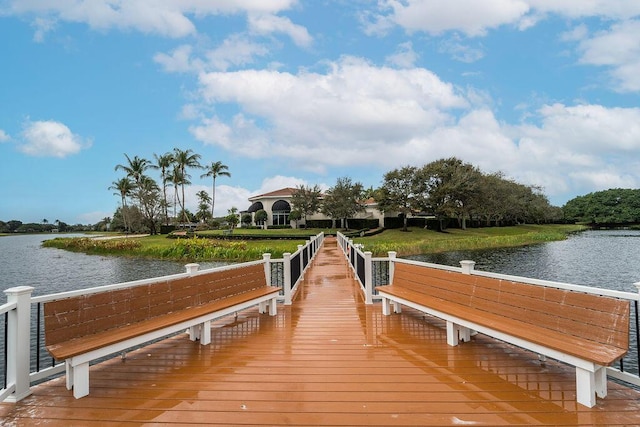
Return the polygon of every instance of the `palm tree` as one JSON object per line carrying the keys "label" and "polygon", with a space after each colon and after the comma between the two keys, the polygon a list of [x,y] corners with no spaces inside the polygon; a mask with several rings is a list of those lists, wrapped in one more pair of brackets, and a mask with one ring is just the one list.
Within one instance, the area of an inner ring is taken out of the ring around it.
{"label": "palm tree", "polygon": [[[124,177],[117,181],[114,181],[108,189],[111,190],[116,190],[115,195],[121,195],[122,213],[125,230],[126,231],[128,230],[126,214],[127,208],[126,198],[131,195],[136,185],[128,177]],[[58,220],[55,221],[58,222]]]}
{"label": "palm tree", "polygon": [[115,170],[121,170],[125,171],[128,177],[132,178],[138,186],[141,182],[145,171],[151,166],[150,162],[146,159],[135,156],[132,160],[126,153],[125,155],[128,164],[124,165],[116,165]]}
{"label": "palm tree", "polygon": [[169,218],[168,213],[167,186],[167,182],[171,181],[170,172],[170,168],[174,160],[173,153],[169,152],[159,156],[156,154],[153,155],[157,163],[150,165],[151,168],[160,170],[161,178],[163,187],[163,211],[165,219],[165,224],[169,225],[168,224]]}
{"label": "palm tree", "polygon": [[179,189],[182,182],[182,175],[178,168],[174,164],[174,166],[170,173],[168,177],[169,182],[170,182],[174,189],[173,200],[173,217],[177,222],[177,206],[183,207],[182,206],[179,196]]}
{"label": "palm tree", "polygon": [[231,175],[228,171],[228,166],[223,164],[220,160],[215,162],[212,162],[209,166],[205,167],[206,173],[201,175],[201,178],[208,177],[212,177],[213,181],[212,187],[211,210],[211,215],[213,219],[214,217],[215,193],[215,184],[217,176],[225,176],[230,177]]}
{"label": "palm tree", "polygon": [[187,179],[191,176],[185,172],[187,168],[201,168],[199,161],[201,155],[194,153],[191,149],[181,150],[174,147],[174,163],[180,172],[182,177],[181,181],[182,201],[183,222],[187,223],[185,204],[185,184],[190,183]]}

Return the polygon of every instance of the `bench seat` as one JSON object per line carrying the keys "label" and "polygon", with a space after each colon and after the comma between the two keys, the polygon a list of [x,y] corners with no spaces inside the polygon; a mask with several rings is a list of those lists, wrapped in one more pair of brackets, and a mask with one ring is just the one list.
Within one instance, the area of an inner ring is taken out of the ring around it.
{"label": "bench seat", "polygon": [[[272,297],[278,293],[280,289],[272,287],[254,290],[186,310],[167,314],[111,330],[102,331],[98,333],[73,339],[48,346],[47,349],[56,360],[64,360],[133,338],[144,335],[205,316],[212,314],[219,314],[222,310],[232,308],[240,304],[266,297]],[[202,344],[209,344],[203,340]]]}
{"label": "bench seat", "polygon": [[605,397],[607,393],[606,368],[624,356],[629,349],[629,327],[630,305],[628,300],[545,286],[450,271],[417,264],[394,261],[391,285],[375,287],[382,299],[384,316],[391,314],[391,302],[396,313],[401,312],[401,306],[405,305],[446,321],[447,344],[457,346],[460,341],[469,342],[473,331],[482,333],[509,343],[572,365],[576,368],[577,402],[589,407],[594,406],[596,396]]}
{"label": "bench seat", "polygon": [[177,277],[121,287],[96,288],[87,294],[58,298],[44,303],[45,337],[45,346],[55,360],[65,360],[67,389],[73,389],[74,397],[79,398],[89,394],[89,362],[114,354],[172,334],[187,330],[192,341],[199,340],[202,345],[211,343],[211,321],[258,304],[259,312],[275,316],[277,299],[280,289],[267,285],[266,275],[268,264],[254,262]]}
{"label": "bench seat", "polygon": [[432,311],[438,311],[446,315],[458,318],[461,322],[468,321],[477,327],[483,326],[492,330],[521,338],[534,344],[556,350],[562,353],[593,363],[603,366],[609,366],[626,354],[628,351],[614,346],[605,346],[598,342],[585,339],[550,330],[525,321],[506,317],[436,298],[427,296],[418,292],[391,285],[378,287],[378,291],[387,295],[413,302]]}

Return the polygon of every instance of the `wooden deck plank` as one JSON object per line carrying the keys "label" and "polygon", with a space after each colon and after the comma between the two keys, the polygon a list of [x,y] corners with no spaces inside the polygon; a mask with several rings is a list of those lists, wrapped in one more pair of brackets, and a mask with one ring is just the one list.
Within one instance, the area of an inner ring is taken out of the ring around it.
{"label": "wooden deck plank", "polygon": [[575,404],[575,381],[573,369],[552,361],[541,366],[535,355],[480,335],[456,348],[447,346],[443,322],[405,308],[399,316],[382,316],[380,305],[366,306],[348,267],[334,241],[327,239],[292,306],[279,306],[277,317],[260,316],[255,308],[213,323],[211,346],[200,346],[181,334],[129,353],[124,361],[118,357],[91,367],[91,394],[77,401],[65,387],[63,377],[35,386],[33,395],[16,404],[0,404],[3,425],[160,425],[167,424],[234,425],[420,426],[439,425],[640,425],[640,393],[610,381],[609,396],[590,409]]}

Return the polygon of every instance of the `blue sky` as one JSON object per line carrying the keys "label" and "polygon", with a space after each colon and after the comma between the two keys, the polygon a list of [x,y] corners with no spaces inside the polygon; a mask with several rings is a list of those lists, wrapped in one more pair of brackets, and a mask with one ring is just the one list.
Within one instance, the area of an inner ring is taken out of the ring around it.
{"label": "blue sky", "polygon": [[[612,188],[639,188],[640,178],[640,3],[636,0],[377,0],[234,0],[0,0],[0,178],[3,183],[0,220],[94,223],[113,214],[120,200],[108,187],[123,174],[113,169],[126,161],[124,154],[151,159],[176,147],[200,153],[203,164],[222,160],[233,176],[217,179],[216,215],[224,215],[229,207],[248,208],[248,197],[288,186],[317,184],[326,188],[345,175],[366,186],[379,187],[385,172],[407,165],[418,166],[453,155],[489,173],[499,171],[523,184],[540,186],[553,204],[560,206],[577,195]],[[212,185],[193,170],[186,206],[195,211],[195,193]]]}

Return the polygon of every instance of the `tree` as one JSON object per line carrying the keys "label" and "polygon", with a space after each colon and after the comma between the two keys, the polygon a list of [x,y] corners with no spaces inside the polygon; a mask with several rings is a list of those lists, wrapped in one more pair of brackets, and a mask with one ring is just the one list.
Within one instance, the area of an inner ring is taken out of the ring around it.
{"label": "tree", "polygon": [[156,163],[150,166],[151,168],[159,170],[161,178],[162,183],[163,197],[163,209],[165,224],[169,225],[169,220],[168,211],[169,205],[167,197],[167,183],[171,181],[171,174],[170,169],[172,165],[174,160],[173,153],[168,152],[164,154],[159,156],[155,153],[154,156]]}
{"label": "tree", "polygon": [[115,170],[123,170],[128,177],[132,178],[136,185],[139,185],[144,175],[146,170],[151,167],[149,160],[135,156],[132,160],[126,153],[125,155],[128,163],[124,165],[120,164],[116,165]]}
{"label": "tree", "polygon": [[259,209],[255,214],[255,222],[260,225],[263,225],[267,220],[268,222],[268,213],[263,209]]}
{"label": "tree", "polygon": [[221,161],[216,161],[205,167],[206,173],[201,175],[201,178],[208,177],[212,177],[212,186],[211,209],[211,217],[214,218],[215,192],[215,188],[216,178],[220,176],[225,176],[229,177],[232,175],[228,171],[228,166],[221,163]]}
{"label": "tree", "polygon": [[158,217],[162,209],[162,203],[160,195],[160,188],[157,184],[156,181],[149,177],[143,176],[136,190],[138,205],[143,218],[143,222],[147,227],[150,233],[153,235],[157,234],[157,225]]}
{"label": "tree", "polygon": [[295,223],[295,228],[298,228],[298,222],[302,217],[302,215],[300,211],[295,209],[291,211],[289,215],[289,219]]}
{"label": "tree", "polygon": [[318,185],[314,185],[313,187],[305,187],[304,185],[300,185],[292,195],[292,204],[295,210],[299,212],[306,224],[307,216],[314,214],[320,210],[322,193]]}
{"label": "tree", "polygon": [[239,222],[239,218],[237,213],[238,209],[235,207],[231,207],[233,208],[228,209],[228,214],[225,218],[231,229],[235,228]]}
{"label": "tree", "polygon": [[173,216],[175,221],[178,222],[177,207],[180,207],[181,211],[184,211],[184,207],[179,196],[179,190],[184,181],[184,178],[182,173],[177,166],[174,165],[173,169],[172,169],[168,178],[174,188],[174,199],[173,203],[174,211]]}
{"label": "tree", "polygon": [[466,229],[466,220],[470,215],[471,203],[474,199],[481,174],[479,170],[470,164],[466,164],[454,157],[442,159],[426,164],[419,172],[419,177],[423,189],[422,202],[424,210],[431,210],[439,219],[439,229],[443,230],[443,219],[452,217],[457,218],[462,228]]}
{"label": "tree", "polygon": [[212,217],[209,211],[209,207],[211,203],[211,198],[205,190],[202,190],[195,194],[198,198],[198,210],[196,216],[201,222],[205,222]]}
{"label": "tree", "polygon": [[[126,214],[127,206],[127,199],[132,193],[136,185],[128,177],[124,177],[117,181],[114,181],[108,189],[118,191],[113,194],[121,196],[122,216],[124,227],[125,232],[130,231],[128,225]],[[56,219],[56,224],[60,223]]]}
{"label": "tree", "polygon": [[[190,176],[187,172],[187,168],[201,168],[199,161],[201,155],[194,153],[191,149],[181,150],[175,147],[174,152],[174,161],[177,168],[180,172],[181,180],[182,203],[181,203],[183,214],[185,211],[185,186],[189,181]],[[182,215],[183,222],[188,222],[186,216]]]}
{"label": "tree", "polygon": [[362,201],[363,187],[361,183],[353,183],[350,178],[346,177],[338,178],[335,186],[326,191],[322,206],[322,212],[333,219],[342,219],[344,222],[344,227],[348,230],[348,218],[353,216],[364,208]]}
{"label": "tree", "polygon": [[384,211],[396,211],[403,214],[403,230],[407,232],[407,220],[409,215],[420,210],[420,197],[423,192],[422,183],[417,173],[418,169],[412,166],[405,166],[405,167],[388,172],[384,176],[384,180],[383,184],[377,193],[379,208]]}

